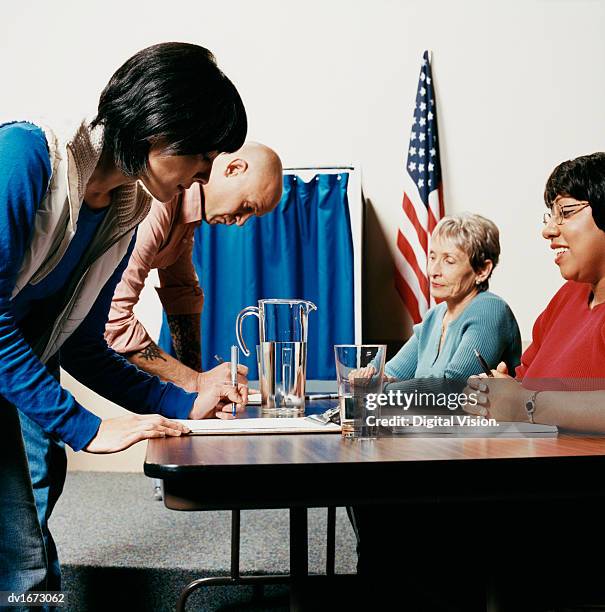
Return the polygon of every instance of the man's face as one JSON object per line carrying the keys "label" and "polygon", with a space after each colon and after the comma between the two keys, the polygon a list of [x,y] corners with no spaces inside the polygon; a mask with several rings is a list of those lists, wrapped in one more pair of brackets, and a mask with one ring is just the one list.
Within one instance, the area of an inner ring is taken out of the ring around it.
{"label": "man's face", "polygon": [[205,185],[209,179],[213,163],[218,153],[214,151],[205,155],[166,155],[160,147],[154,147],[149,151],[147,172],[140,179],[154,198],[162,202],[168,202],[178,194],[183,192],[195,182]]}
{"label": "man's face", "polygon": [[248,170],[235,174],[226,174],[222,172],[213,172],[209,182],[204,188],[204,220],[211,225],[219,224],[243,226],[251,216],[261,216],[274,209],[281,196],[281,177],[271,176],[265,172],[256,172]]}

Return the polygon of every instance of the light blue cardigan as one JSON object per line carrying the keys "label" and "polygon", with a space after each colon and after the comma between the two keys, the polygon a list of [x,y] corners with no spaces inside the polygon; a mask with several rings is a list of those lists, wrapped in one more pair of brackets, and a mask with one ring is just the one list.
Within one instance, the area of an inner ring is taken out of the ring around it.
{"label": "light blue cardigan", "polygon": [[400,350],[385,366],[385,374],[400,380],[416,378],[443,378],[462,381],[482,370],[472,349],[477,349],[493,369],[501,360],[507,364],[510,374],[514,376],[514,368],[520,363],[521,347],[521,338],[516,320],[510,308],[502,298],[488,291],[478,294],[458,317],[449,323],[445,339],[440,352],[439,347],[443,319],[447,309],[446,303],[442,303],[429,310],[422,322],[414,326],[413,335]]}

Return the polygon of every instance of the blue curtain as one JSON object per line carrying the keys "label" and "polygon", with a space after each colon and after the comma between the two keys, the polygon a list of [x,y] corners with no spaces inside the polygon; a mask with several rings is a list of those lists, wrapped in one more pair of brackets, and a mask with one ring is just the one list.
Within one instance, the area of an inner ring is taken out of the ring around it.
{"label": "blue curtain", "polygon": [[[309,313],[307,379],[335,379],[333,344],[354,343],[354,285],[352,237],[347,195],[348,173],[316,175],[309,183],[293,175],[284,175],[283,196],[275,211],[263,217],[250,219],[243,228],[201,224],[196,231],[193,259],[205,296],[201,325],[203,370],[216,366],[213,356],[217,354],[228,360],[230,346],[236,343],[235,324],[238,311],[265,298],[307,299],[315,303],[319,310]],[[250,358],[241,357],[241,362],[248,366],[250,379],[257,379],[255,346],[258,342],[258,319],[249,316],[244,323],[244,338],[251,351]],[[174,354],[165,314],[158,344],[167,352]]]}

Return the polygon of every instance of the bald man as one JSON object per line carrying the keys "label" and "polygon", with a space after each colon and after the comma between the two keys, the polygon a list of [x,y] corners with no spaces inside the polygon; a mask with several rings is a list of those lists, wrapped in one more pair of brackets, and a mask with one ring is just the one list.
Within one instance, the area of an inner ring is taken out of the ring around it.
{"label": "bald man", "polygon": [[[203,220],[209,224],[242,225],[252,216],[261,216],[273,210],[281,199],[282,185],[282,166],[279,156],[270,148],[259,143],[248,142],[234,154],[223,153],[215,159],[209,179],[205,185],[181,186],[181,193],[168,203],[154,203],[148,216],[139,227],[135,248],[114,295],[105,334],[108,345],[140,368],[189,391],[204,390],[210,383],[230,382],[230,370],[228,362],[203,373],[201,368],[200,317],[203,304],[203,295],[192,261],[194,230]],[[157,346],[133,312],[149,272],[154,268],[158,269],[160,287],[156,288],[166,314],[177,359],[173,358]],[[239,382],[245,385],[247,368],[239,366]]]}

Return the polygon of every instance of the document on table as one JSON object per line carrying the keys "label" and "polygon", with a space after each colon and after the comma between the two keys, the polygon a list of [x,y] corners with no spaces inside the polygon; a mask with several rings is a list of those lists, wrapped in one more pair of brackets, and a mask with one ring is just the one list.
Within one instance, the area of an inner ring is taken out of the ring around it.
{"label": "document on table", "polygon": [[304,417],[282,418],[276,417],[260,418],[213,419],[195,420],[175,420],[189,427],[192,435],[219,435],[226,434],[245,435],[258,434],[339,433],[341,429],[339,425],[329,423],[325,425],[308,419]]}
{"label": "document on table", "polygon": [[553,425],[523,422],[501,422],[496,425],[463,426],[459,424],[428,426],[424,425],[396,426],[391,428],[392,434],[398,436],[413,435],[436,436],[485,437],[489,438],[496,437],[556,437],[559,429]]}

